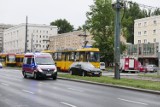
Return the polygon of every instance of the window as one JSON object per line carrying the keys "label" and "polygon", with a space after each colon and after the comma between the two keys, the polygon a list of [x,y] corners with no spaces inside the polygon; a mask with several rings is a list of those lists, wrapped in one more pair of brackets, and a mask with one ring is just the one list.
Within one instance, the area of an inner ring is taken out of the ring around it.
{"label": "window", "polygon": [[138,40],[139,45],[141,42],[141,40]]}
{"label": "window", "polygon": [[155,24],[157,24],[157,21],[155,20],[152,22]]}
{"label": "window", "polygon": [[147,22],[144,22],[144,26],[148,25],[147,24]]}
{"label": "window", "polygon": [[138,32],[138,35],[141,35],[141,32]]}
{"label": "window", "polygon": [[144,39],[144,43],[147,43],[147,39]]}
{"label": "window", "polygon": [[31,64],[32,62],[32,58],[27,58],[27,64]]}
{"label": "window", "polygon": [[141,25],[141,23],[138,23],[138,27],[142,26]]}
{"label": "window", "polygon": [[156,42],[156,38],[155,39],[154,37],[153,42]]}
{"label": "window", "polygon": [[145,36],[147,33],[147,31],[144,31]]}
{"label": "window", "polygon": [[153,30],[153,34],[156,34],[156,30]]}

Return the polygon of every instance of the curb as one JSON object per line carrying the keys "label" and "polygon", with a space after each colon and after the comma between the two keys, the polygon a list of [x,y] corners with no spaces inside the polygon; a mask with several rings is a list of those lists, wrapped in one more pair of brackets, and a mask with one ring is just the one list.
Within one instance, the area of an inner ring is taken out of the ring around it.
{"label": "curb", "polygon": [[159,95],[160,95],[160,91],[156,91],[144,89],[137,88],[124,86],[109,84],[107,84],[95,82],[88,81],[75,79],[70,79],[62,77],[58,77],[58,79],[60,79],[65,80],[78,82],[91,84],[105,86],[116,88],[125,89],[130,90],[143,92],[148,93]]}

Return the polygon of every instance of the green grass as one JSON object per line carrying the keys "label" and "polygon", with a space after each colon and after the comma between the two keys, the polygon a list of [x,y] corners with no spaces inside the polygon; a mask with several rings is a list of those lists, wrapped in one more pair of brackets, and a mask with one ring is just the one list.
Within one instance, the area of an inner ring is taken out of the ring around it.
{"label": "green grass", "polygon": [[152,81],[143,80],[127,79],[123,78],[119,80],[113,79],[115,78],[105,76],[97,77],[89,77],[85,76],[87,77],[78,76],[67,74],[58,74],[60,78],[61,77],[73,79],[84,80],[96,82],[100,83],[109,84],[117,85],[126,86],[137,88],[146,89],[155,90],[160,91],[160,82],[156,82]]}
{"label": "green grass", "polygon": [[137,76],[144,77],[149,77],[156,78],[160,78],[160,75],[154,74],[140,74]]}

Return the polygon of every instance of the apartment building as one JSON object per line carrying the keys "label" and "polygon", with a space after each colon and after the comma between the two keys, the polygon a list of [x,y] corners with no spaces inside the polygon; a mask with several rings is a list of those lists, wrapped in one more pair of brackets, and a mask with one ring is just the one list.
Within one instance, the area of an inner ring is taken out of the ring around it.
{"label": "apartment building", "polygon": [[7,24],[0,24],[0,52],[3,52],[3,33],[5,29],[9,29],[7,28],[13,27],[13,25]]}
{"label": "apartment building", "polygon": [[[49,44],[49,37],[56,35],[57,35],[57,27],[55,26],[44,25],[36,24],[28,24],[27,37],[27,51],[31,52],[34,51],[41,51],[45,49],[46,49]],[[21,24],[16,26],[15,26],[5,30],[4,33],[4,52],[11,53],[24,53],[25,51],[25,45],[26,29],[26,24]]]}
{"label": "apartment building", "polygon": [[92,39],[92,35],[90,35],[88,31],[86,34],[87,35],[89,35],[85,38],[86,37],[80,35],[84,35],[84,32],[82,31],[75,31],[73,32],[66,33],[60,34],[59,34],[55,36],[50,37],[50,41],[49,46],[50,46],[49,49],[52,50],[58,50],[71,49],[75,49],[82,48],[84,45],[84,41],[88,41],[87,46],[91,46],[92,45],[94,41]]}
{"label": "apartment building", "polygon": [[150,16],[152,17],[141,18],[143,19],[138,19],[133,22],[135,22],[134,25],[134,44],[149,43],[155,43],[160,41],[160,28],[159,30],[160,26],[160,16]]}

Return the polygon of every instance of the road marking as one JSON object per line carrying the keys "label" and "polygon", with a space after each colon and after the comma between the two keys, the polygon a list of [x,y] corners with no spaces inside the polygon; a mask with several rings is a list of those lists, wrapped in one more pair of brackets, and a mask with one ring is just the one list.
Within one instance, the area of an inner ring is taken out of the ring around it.
{"label": "road marking", "polygon": [[5,83],[0,83],[5,86],[9,86],[9,85]]}
{"label": "road marking", "polygon": [[27,93],[34,94],[34,92],[29,91],[25,90],[21,90]]}
{"label": "road marking", "polygon": [[146,103],[140,102],[128,100],[127,99],[117,98],[120,100],[132,103],[140,104],[145,105],[149,105]]}
{"label": "road marking", "polygon": [[77,106],[64,102],[60,102],[63,104],[71,107],[77,107]]}
{"label": "road marking", "polygon": [[82,90],[71,88],[67,88],[70,90],[81,92],[84,92],[84,90]]}

